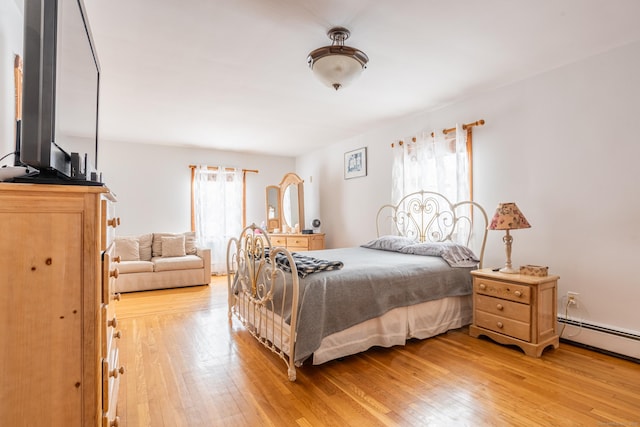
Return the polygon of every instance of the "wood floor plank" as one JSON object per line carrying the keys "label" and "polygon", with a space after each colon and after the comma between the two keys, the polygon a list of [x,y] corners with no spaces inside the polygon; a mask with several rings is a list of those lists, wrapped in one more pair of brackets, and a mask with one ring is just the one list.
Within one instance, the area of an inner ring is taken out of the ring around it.
{"label": "wood floor plank", "polygon": [[562,343],[558,350],[546,350],[541,358],[528,357],[515,347],[499,345],[490,340],[471,338],[466,327],[426,340],[411,340],[405,347],[373,348],[366,352],[316,366],[306,365],[299,369],[296,382],[288,381],[284,363],[274,354],[260,346],[236,320],[229,320],[227,315],[226,278],[220,276],[207,286],[124,294],[116,309],[121,328],[120,357],[126,369],[121,381],[118,411],[122,425],[131,427],[218,426],[459,426],[555,426],[640,425],[640,368],[638,364]]}

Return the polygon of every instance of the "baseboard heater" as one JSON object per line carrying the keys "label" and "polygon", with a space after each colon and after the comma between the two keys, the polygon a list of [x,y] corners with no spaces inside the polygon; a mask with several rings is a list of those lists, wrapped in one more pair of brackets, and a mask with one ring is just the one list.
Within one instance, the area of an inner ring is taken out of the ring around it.
{"label": "baseboard heater", "polygon": [[[557,321],[562,324],[609,335],[627,340],[631,340],[640,342],[640,335],[633,333],[614,329],[606,327],[565,318],[558,316]],[[640,359],[635,357],[597,347],[567,338],[560,337],[561,341],[606,354],[635,362],[640,364]]]}

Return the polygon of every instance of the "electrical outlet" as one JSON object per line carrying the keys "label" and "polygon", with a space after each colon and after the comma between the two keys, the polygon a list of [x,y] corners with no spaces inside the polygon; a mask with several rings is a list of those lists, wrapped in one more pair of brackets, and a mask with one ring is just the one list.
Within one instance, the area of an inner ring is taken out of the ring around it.
{"label": "electrical outlet", "polygon": [[567,301],[569,306],[576,308],[578,307],[578,300],[579,294],[580,293],[568,291],[570,292],[567,292]]}

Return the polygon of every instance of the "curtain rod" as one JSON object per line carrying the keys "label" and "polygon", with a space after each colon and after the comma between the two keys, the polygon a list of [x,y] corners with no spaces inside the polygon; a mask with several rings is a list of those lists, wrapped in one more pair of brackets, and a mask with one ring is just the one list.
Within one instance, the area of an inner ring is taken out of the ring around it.
{"label": "curtain rod", "polygon": [[[462,127],[463,130],[467,130],[472,127],[477,126],[481,126],[485,124],[485,120],[481,119],[474,122],[466,124],[463,124]],[[453,128],[443,129],[442,131],[445,135],[451,132],[455,132],[456,128],[454,126]],[[431,134],[432,137],[435,136],[433,132]]]}
{"label": "curtain rod", "polygon": [[[481,126],[485,124],[485,119],[481,119],[471,123],[463,124],[462,127],[463,130],[467,130],[474,126]],[[455,132],[456,128],[455,127],[453,128],[443,129],[442,131],[445,135],[452,132]],[[399,146],[403,146],[404,142],[405,141],[402,140],[398,141]],[[416,142],[416,137],[412,137],[412,142]],[[431,132],[431,137],[435,136],[434,132]],[[391,144],[392,149],[395,145],[395,143],[391,143]]]}
{"label": "curtain rod", "polygon": [[[244,173],[259,173],[259,170],[251,169],[242,169],[243,174]],[[212,170],[217,170],[220,168],[216,166],[207,166],[207,169]],[[194,169],[198,167],[198,165],[189,165],[189,168]],[[228,167],[224,169],[227,171],[231,171],[235,169],[236,168],[230,168]]]}

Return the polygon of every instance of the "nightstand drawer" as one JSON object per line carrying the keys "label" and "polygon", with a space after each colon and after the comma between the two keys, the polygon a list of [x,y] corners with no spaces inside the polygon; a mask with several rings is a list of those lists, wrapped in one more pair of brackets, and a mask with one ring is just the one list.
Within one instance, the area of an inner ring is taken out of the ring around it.
{"label": "nightstand drawer", "polygon": [[529,323],[522,322],[515,320],[509,319],[499,316],[493,315],[489,313],[481,311],[475,311],[475,324],[480,327],[513,337],[529,342],[531,340],[530,327]]}
{"label": "nightstand drawer", "polygon": [[526,304],[518,303],[498,298],[477,294],[475,301],[475,306],[476,310],[480,310],[498,316],[522,322],[529,323],[531,316],[531,306]]}
{"label": "nightstand drawer", "polygon": [[474,282],[474,292],[478,294],[482,294],[527,304],[529,304],[531,300],[531,291],[529,286],[505,282],[491,280],[479,277],[478,276]]}

